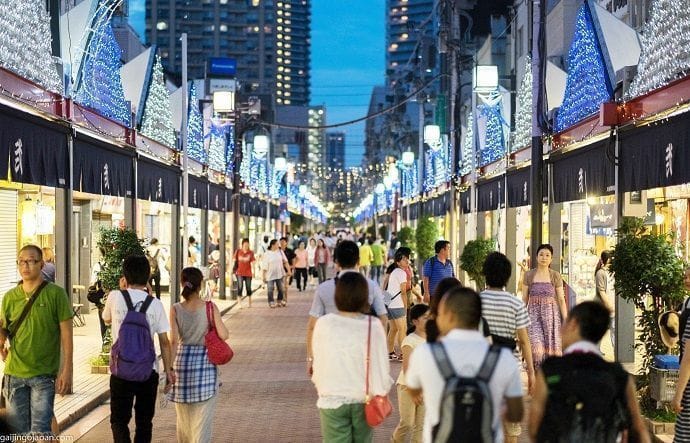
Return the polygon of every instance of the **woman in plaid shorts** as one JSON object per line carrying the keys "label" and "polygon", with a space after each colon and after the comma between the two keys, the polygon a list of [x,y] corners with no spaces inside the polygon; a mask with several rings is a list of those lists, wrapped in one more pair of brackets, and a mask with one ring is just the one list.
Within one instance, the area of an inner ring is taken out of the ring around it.
{"label": "woman in plaid shorts", "polygon": [[[206,311],[206,302],[201,299],[199,294],[203,283],[203,275],[198,268],[189,267],[184,269],[181,274],[182,295],[184,301],[174,305],[170,313],[173,356],[176,383],[172,386],[171,401],[176,403],[177,424],[177,442],[211,442],[212,438],[213,419],[218,389],[217,367],[209,361],[204,341],[205,336],[209,329],[209,322]],[[230,334],[222,321],[218,307],[213,303],[213,319],[219,337],[225,341]]]}

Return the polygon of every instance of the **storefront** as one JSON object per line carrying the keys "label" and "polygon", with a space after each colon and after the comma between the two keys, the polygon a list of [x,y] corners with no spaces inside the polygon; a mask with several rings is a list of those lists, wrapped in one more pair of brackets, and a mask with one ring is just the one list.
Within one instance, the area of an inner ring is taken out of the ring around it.
{"label": "storefront", "polygon": [[164,267],[159,267],[161,274],[161,286],[170,288],[171,293],[176,279],[170,276],[176,274],[175,269],[182,266],[176,264],[175,255],[178,249],[174,242],[179,238],[177,224],[180,199],[180,176],[181,172],[178,167],[166,165],[154,161],[148,158],[140,156],[137,165],[136,232],[144,240],[145,246],[149,244],[152,238],[157,238],[162,257],[158,260],[164,263]]}
{"label": "storefront", "polygon": [[507,209],[506,214],[506,254],[514,265],[513,270],[513,277],[509,286],[511,292],[521,293],[520,283],[525,271],[531,268],[531,259],[528,250],[531,239],[531,217],[530,194],[531,190],[530,167],[520,168],[506,172]]}
{"label": "storefront", "polygon": [[18,250],[25,244],[35,244],[44,248],[51,248],[56,254],[57,282],[64,285],[67,279],[65,262],[67,255],[67,240],[64,230],[55,231],[56,222],[65,218],[67,203],[65,190],[69,185],[68,165],[69,161],[68,145],[69,129],[64,123],[51,121],[0,105],[0,160],[0,177],[6,177],[10,180],[0,180],[0,221],[3,227],[0,231],[0,295],[15,285],[19,279],[16,264]]}
{"label": "storefront", "polygon": [[219,297],[225,289],[224,277],[225,273],[227,256],[225,251],[226,225],[226,219],[225,212],[227,207],[226,196],[226,190],[224,186],[211,183],[209,186],[209,200],[207,229],[209,240],[208,249],[210,250],[209,257],[209,279],[213,284],[212,291],[215,298]]}
{"label": "storefront", "polygon": [[[208,202],[208,181],[204,179],[189,174],[189,193],[187,223],[188,245],[187,265],[199,268],[209,266],[209,257],[212,245],[207,232]],[[193,247],[196,251],[196,255],[190,252],[192,247],[189,241],[194,236],[195,242]]]}
{"label": "storefront", "polygon": [[501,175],[487,180],[478,182],[477,187],[477,210],[478,214],[477,229],[477,238],[494,239],[496,250],[506,253],[506,247],[505,243],[506,233],[506,194],[505,175]]}
{"label": "storefront", "polygon": [[615,201],[613,195],[615,188],[615,173],[612,154],[612,144],[606,139],[574,151],[551,156],[553,202],[562,204],[559,220],[552,220],[550,227],[560,233],[560,270],[566,279],[578,302],[593,297],[595,293],[595,281],[594,277],[596,265],[603,250],[613,248],[615,244]]}
{"label": "storefront", "polygon": [[98,246],[101,228],[106,228],[132,226],[132,203],[134,195],[134,177],[135,151],[107,143],[77,132],[73,145],[74,190],[72,201],[72,226],[70,243],[71,253],[71,273],[73,285],[86,287],[95,281],[94,274],[95,265],[102,259]]}

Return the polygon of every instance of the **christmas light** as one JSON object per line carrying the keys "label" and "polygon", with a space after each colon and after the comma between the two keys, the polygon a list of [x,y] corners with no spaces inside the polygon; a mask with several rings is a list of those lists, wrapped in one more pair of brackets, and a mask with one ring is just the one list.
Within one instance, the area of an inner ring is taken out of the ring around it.
{"label": "christmas light", "polygon": [[481,116],[486,119],[485,130],[485,143],[479,154],[479,162],[478,166],[484,166],[501,158],[505,155],[505,150],[501,101],[494,105],[483,105],[478,107]]}
{"label": "christmas light", "polygon": [[463,142],[460,162],[459,163],[460,176],[469,174],[472,170],[474,166],[474,122],[473,113],[470,112],[467,117],[466,133]]}
{"label": "christmas light", "polygon": [[644,25],[641,38],[642,46],[640,61],[637,68],[637,74],[626,94],[627,98],[635,97],[665,85],[681,75],[690,68],[690,13],[685,0],[657,0],[652,3],[651,16],[648,22]]}
{"label": "christmas light", "polygon": [[153,66],[152,75],[143,113],[140,132],[144,135],[169,147],[173,148],[177,148],[177,140],[172,120],[172,114],[170,96],[165,84],[165,79],[162,65],[160,61],[160,57],[156,56],[155,62]]}
{"label": "christmas light", "polygon": [[46,2],[42,0],[13,0],[4,2],[0,10],[0,65],[17,74],[40,85],[49,90],[61,94],[63,90],[63,84],[52,57],[51,42],[50,18],[46,10]]}
{"label": "christmas light", "polygon": [[226,172],[226,150],[228,126],[212,120],[209,136],[208,164],[210,169],[221,172]]}
{"label": "christmas light", "polygon": [[519,88],[517,92],[517,108],[515,120],[515,130],[512,135],[510,145],[511,153],[528,146],[531,144],[532,116],[532,84],[533,80],[532,75],[531,59],[528,55],[525,59],[525,71]]}
{"label": "christmas light", "polygon": [[234,124],[228,127],[227,137],[226,152],[226,175],[231,176],[235,171],[235,165],[234,160],[236,145],[235,133],[235,129]]}
{"label": "christmas light", "polygon": [[203,136],[203,117],[200,111],[195,86],[192,82],[189,93],[188,114],[187,152],[189,157],[203,164],[207,164],[207,154],[204,147]]}
{"label": "christmas light", "polygon": [[125,98],[120,74],[121,64],[121,50],[115,38],[112,28],[110,10],[106,7],[99,7],[95,15],[92,28],[86,31],[88,36],[88,42],[84,51],[82,63],[77,79],[74,95],[75,101],[129,127],[131,118],[131,109]]}
{"label": "christmas light", "polygon": [[575,25],[575,32],[568,56],[568,74],[565,93],[563,102],[555,117],[554,130],[559,132],[598,112],[601,103],[608,101],[612,98],[613,93],[603,56],[593,24],[592,14],[586,1],[579,9]]}

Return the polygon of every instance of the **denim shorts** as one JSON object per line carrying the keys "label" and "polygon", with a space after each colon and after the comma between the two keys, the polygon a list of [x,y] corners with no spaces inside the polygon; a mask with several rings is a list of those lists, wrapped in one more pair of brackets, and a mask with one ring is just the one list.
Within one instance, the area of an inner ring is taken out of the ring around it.
{"label": "denim shorts", "polygon": [[388,308],[388,311],[389,319],[393,320],[401,318],[406,317],[406,312],[405,308]]}

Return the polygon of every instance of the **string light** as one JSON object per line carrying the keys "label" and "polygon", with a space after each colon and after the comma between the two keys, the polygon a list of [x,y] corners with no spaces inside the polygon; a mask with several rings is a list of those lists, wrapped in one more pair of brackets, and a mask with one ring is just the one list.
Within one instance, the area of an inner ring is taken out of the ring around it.
{"label": "string light", "polygon": [[110,9],[102,7],[97,10],[93,28],[86,32],[91,34],[85,52],[74,95],[75,101],[102,114],[130,128],[131,110],[128,103],[125,99],[120,73],[121,65],[121,50],[115,38],[112,27]]}
{"label": "string light", "polygon": [[650,18],[643,28],[641,39],[642,46],[640,60],[637,69],[637,74],[626,94],[626,98],[635,97],[665,85],[676,78],[690,68],[690,15],[685,0],[655,0],[652,5]]}
{"label": "string light", "polygon": [[190,88],[188,110],[188,127],[187,146],[188,156],[200,163],[207,164],[207,154],[204,147],[203,136],[203,117],[200,111],[195,85],[193,82]]}
{"label": "string light", "polygon": [[470,173],[474,166],[473,155],[474,157],[474,117],[472,112],[469,112],[467,118],[467,127],[465,133],[465,137],[463,141],[460,163],[459,165],[460,175],[466,175]]}
{"label": "string light", "polygon": [[568,73],[564,100],[555,117],[554,129],[557,133],[572,126],[587,117],[598,112],[601,103],[609,101],[613,94],[602,52],[598,42],[591,12],[586,1],[579,9],[575,25],[575,32],[568,56]]}
{"label": "string light", "polygon": [[235,129],[235,125],[230,125],[226,135],[227,139],[226,148],[226,169],[225,174],[230,177],[235,173],[235,165],[234,160],[236,146]]}
{"label": "string light", "polygon": [[152,75],[143,113],[140,132],[146,136],[171,148],[177,148],[177,140],[172,119],[172,114],[170,96],[165,84],[165,78],[162,65],[160,61],[160,57],[156,56],[152,71]]}
{"label": "string light", "polygon": [[224,125],[212,120],[209,135],[208,165],[210,169],[221,172],[226,171],[226,150],[228,126]]}
{"label": "string light", "polygon": [[50,18],[45,7],[46,3],[44,0],[13,0],[4,3],[0,9],[0,65],[19,75],[36,83],[53,92],[62,93],[63,89],[63,84],[52,57],[50,23]]}
{"label": "string light", "polygon": [[531,144],[532,114],[532,84],[533,80],[532,75],[531,56],[525,57],[525,71],[519,88],[517,94],[517,107],[515,119],[515,130],[512,134],[510,148],[512,153],[513,152],[528,146]]}
{"label": "string light", "polygon": [[479,115],[485,119],[485,143],[479,154],[479,166],[484,166],[501,158],[505,155],[505,149],[503,125],[502,110],[500,99],[495,105],[483,105],[478,107]]}

